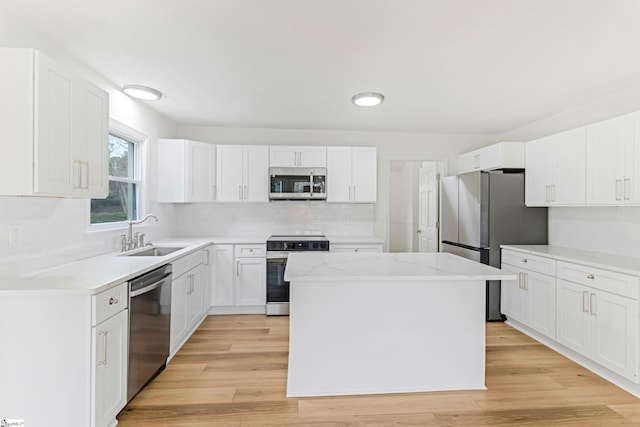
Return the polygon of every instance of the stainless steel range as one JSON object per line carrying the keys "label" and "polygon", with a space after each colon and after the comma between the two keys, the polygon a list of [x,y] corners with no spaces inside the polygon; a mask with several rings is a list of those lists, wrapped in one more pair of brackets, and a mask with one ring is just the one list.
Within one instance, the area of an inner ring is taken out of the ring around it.
{"label": "stainless steel range", "polygon": [[275,235],[268,238],[267,243],[267,298],[266,311],[267,315],[289,315],[289,282],[284,281],[284,275],[288,254],[292,252],[310,252],[329,251],[329,240],[323,235]]}

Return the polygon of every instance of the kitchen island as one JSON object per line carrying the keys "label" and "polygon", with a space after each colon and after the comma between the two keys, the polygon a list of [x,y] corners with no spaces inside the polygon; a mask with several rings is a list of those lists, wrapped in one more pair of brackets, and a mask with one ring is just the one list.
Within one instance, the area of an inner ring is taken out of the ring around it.
{"label": "kitchen island", "polygon": [[515,275],[447,253],[294,253],[289,256],[284,279],[290,282],[290,342],[287,393],[290,397],[412,392],[448,390],[483,389],[485,368],[485,280],[515,280]]}

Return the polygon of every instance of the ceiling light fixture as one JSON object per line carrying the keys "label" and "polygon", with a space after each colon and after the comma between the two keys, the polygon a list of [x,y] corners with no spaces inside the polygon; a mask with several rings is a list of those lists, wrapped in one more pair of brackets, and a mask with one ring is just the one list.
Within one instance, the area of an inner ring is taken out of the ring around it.
{"label": "ceiling light fixture", "polygon": [[136,85],[126,85],[122,87],[124,93],[132,97],[139,99],[152,101],[154,100],[158,100],[162,98],[162,93],[155,89],[144,86]]}
{"label": "ceiling light fixture", "polygon": [[384,101],[384,97],[382,94],[375,92],[365,92],[357,94],[352,97],[352,102],[356,105],[366,107],[374,106],[378,105]]}

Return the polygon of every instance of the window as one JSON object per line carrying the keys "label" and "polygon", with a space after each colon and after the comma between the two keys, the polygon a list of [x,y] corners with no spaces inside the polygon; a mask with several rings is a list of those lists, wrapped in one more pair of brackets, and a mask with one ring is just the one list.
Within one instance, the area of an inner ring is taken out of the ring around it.
{"label": "window", "polygon": [[138,142],[129,137],[111,132],[109,136],[109,196],[105,199],[91,199],[90,224],[97,224],[109,223],[126,221],[130,219],[137,219],[138,204],[140,184],[138,162]]}

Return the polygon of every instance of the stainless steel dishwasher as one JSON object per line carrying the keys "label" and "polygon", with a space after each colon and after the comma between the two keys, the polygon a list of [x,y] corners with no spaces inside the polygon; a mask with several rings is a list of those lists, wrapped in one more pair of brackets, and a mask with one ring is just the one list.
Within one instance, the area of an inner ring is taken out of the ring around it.
{"label": "stainless steel dishwasher", "polygon": [[171,292],[172,266],[168,264],[129,281],[129,350],[128,373],[127,402],[131,400],[143,387],[165,368],[169,353],[170,339],[171,307]]}

